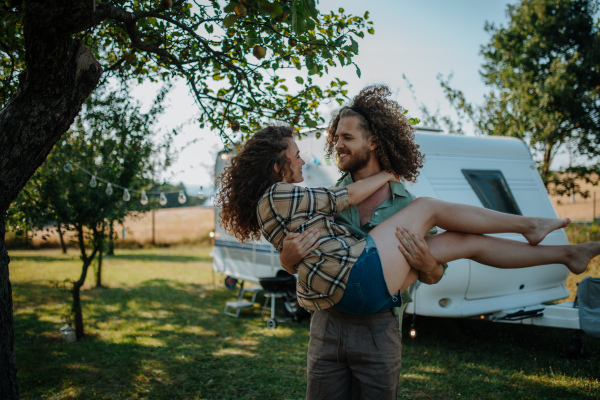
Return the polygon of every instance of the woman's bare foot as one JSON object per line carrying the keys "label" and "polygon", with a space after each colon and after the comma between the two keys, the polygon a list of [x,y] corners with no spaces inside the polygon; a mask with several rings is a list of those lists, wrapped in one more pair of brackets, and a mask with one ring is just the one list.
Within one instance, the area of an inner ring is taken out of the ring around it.
{"label": "woman's bare foot", "polygon": [[551,232],[558,229],[563,228],[570,224],[571,220],[568,218],[559,219],[547,218],[537,217],[539,218],[532,218],[532,222],[530,227],[528,231],[522,234],[531,245],[537,245]]}
{"label": "woman's bare foot", "polygon": [[600,254],[600,242],[589,242],[586,243],[569,246],[572,251],[569,255],[569,260],[565,264],[573,274],[581,274],[586,270],[589,263],[592,259]]}

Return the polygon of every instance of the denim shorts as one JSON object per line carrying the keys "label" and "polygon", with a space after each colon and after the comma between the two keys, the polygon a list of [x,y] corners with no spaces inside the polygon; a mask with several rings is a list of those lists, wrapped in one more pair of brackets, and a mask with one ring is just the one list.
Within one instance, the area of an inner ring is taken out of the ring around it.
{"label": "denim shorts", "polygon": [[400,307],[401,303],[401,297],[399,292],[394,295],[390,294],[384,277],[381,262],[376,244],[371,237],[367,235],[365,248],[352,268],[350,274],[343,297],[335,306],[338,310],[347,313],[357,315],[368,315],[375,314],[394,307]]}

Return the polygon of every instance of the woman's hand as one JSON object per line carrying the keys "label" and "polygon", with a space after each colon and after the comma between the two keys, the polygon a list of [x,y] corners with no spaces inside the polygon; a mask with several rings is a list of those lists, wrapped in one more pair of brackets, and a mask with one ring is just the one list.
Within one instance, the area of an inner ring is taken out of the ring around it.
{"label": "woman's hand", "polygon": [[295,266],[305,257],[318,247],[320,243],[317,241],[320,235],[318,229],[309,229],[301,233],[290,233],[284,238],[282,250],[279,256],[280,264],[285,270],[291,274],[295,274],[297,272]]}
{"label": "woman's hand", "polygon": [[388,182],[393,182],[400,183],[400,179],[398,175],[396,173],[392,172],[387,172],[386,170],[385,174],[386,172],[389,176]]}

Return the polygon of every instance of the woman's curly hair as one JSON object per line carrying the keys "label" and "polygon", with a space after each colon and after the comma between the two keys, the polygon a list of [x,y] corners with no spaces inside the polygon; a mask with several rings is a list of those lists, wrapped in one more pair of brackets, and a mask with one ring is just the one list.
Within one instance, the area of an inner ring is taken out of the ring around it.
{"label": "woman's curly hair", "polygon": [[[258,240],[261,234],[257,214],[257,203],[269,187],[275,183],[281,182],[291,162],[286,155],[290,141],[293,137],[293,129],[288,126],[268,126],[255,134],[249,139],[236,156],[232,157],[230,166],[226,167],[220,178],[221,188],[217,196],[217,204],[221,209],[221,222],[224,229],[243,243],[251,239]],[[279,165],[279,174],[274,169],[275,165]]]}
{"label": "woman's curly hair", "polygon": [[407,181],[415,182],[420,169],[423,165],[424,157],[418,150],[419,146],[415,143],[414,130],[405,114],[405,110],[395,101],[388,98],[392,93],[387,85],[372,85],[364,88],[352,101],[351,105],[342,108],[332,121],[327,131],[327,141],[326,150],[329,158],[335,155],[335,147],[337,140],[336,132],[340,118],[354,116],[359,117],[363,130],[372,137],[376,147],[376,155],[382,170],[390,171]]}

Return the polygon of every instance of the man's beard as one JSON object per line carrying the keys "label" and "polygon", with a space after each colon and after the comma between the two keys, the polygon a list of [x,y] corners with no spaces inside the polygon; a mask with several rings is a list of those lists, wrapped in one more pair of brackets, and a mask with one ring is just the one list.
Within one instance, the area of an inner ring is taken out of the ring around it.
{"label": "man's beard", "polygon": [[354,173],[358,171],[367,166],[367,165],[370,160],[370,150],[368,146],[363,146],[355,152],[350,155],[347,155],[346,158],[350,157],[350,160],[344,161],[343,166],[341,159],[338,165],[339,169],[344,172]]}

